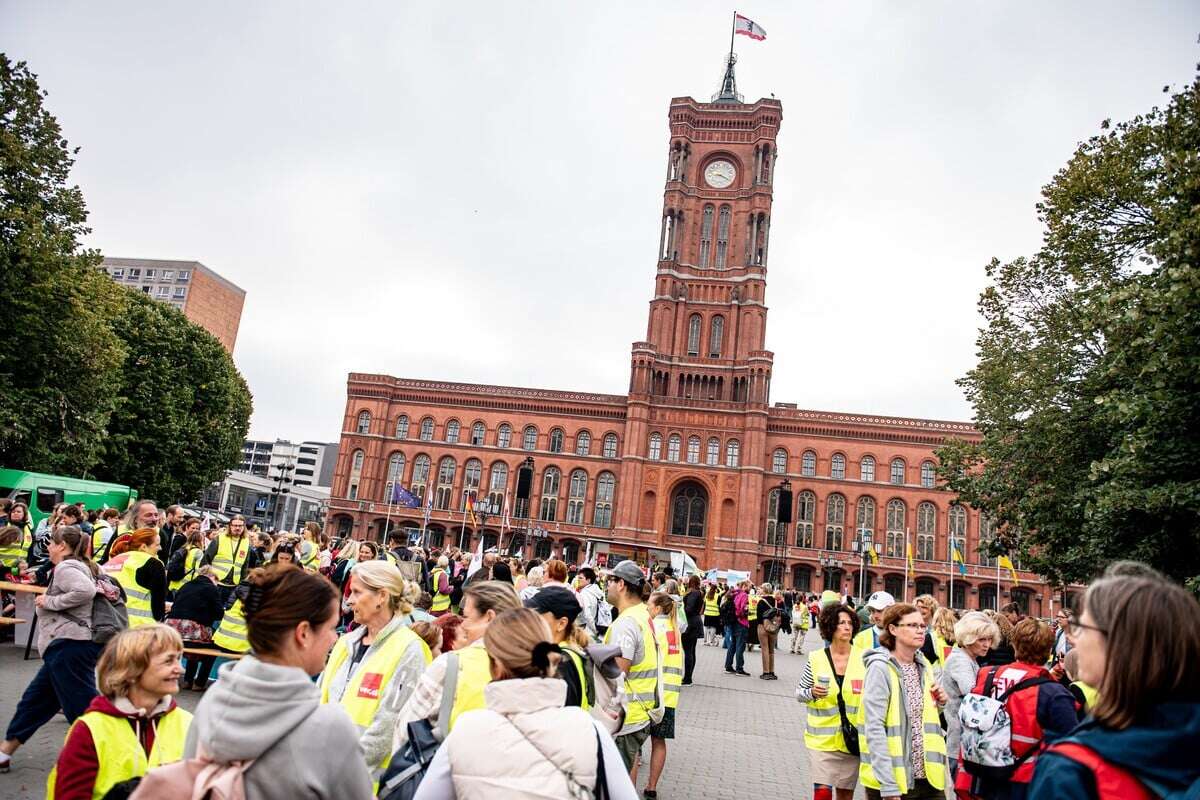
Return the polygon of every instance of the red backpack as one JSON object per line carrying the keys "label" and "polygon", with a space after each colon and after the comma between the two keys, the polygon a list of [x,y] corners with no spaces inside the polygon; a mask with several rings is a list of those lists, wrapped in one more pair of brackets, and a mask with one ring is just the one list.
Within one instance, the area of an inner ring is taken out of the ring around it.
{"label": "red backpack", "polygon": [[1050,746],[1043,754],[1052,753],[1065,757],[1083,766],[1094,775],[1099,800],[1156,800],[1157,796],[1148,790],[1143,783],[1126,770],[1107,761],[1094,750],[1082,744],[1072,741],[1063,741]]}

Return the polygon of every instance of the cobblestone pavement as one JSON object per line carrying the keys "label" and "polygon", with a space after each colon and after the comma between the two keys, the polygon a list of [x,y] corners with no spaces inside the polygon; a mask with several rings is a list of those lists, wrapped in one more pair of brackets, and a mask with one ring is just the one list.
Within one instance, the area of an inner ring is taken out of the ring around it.
{"label": "cobblestone pavement", "polygon": [[[657,792],[662,800],[688,800],[695,798],[768,800],[811,797],[807,758],[803,743],[804,709],[792,697],[805,657],[788,653],[789,640],[781,634],[775,665],[778,681],[764,681],[756,677],[762,672],[759,649],[746,655],[746,668],[752,677],[733,676],[723,672],[724,649],[698,644],[694,685],[684,688],[677,713],[676,738],[669,743],[666,767]],[[67,724],[60,715],[41,729],[17,754],[10,774],[0,776],[0,799],[29,800],[45,797],[45,780],[66,734]],[[22,691],[34,675],[41,661],[21,661],[21,650],[7,645],[0,646],[0,724],[7,725]],[[184,692],[180,705],[193,710],[201,695]],[[810,631],[806,651],[821,646],[816,633]],[[648,768],[645,764],[639,777],[639,790],[644,787]]]}

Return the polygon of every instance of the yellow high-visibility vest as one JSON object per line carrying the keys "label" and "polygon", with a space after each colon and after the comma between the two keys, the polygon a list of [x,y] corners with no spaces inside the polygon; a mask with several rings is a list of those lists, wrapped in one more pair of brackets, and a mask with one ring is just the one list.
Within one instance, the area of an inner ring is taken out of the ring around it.
{"label": "yellow high-visibility vest", "polygon": [[[105,523],[97,522],[93,529],[92,538],[92,551],[94,557],[111,537],[116,535],[112,527]],[[103,535],[105,532],[109,534],[107,538]]]}
{"label": "yellow high-visibility vest", "polygon": [[846,673],[843,678],[843,697],[846,707],[848,719],[861,729],[861,710],[865,679],[865,664],[864,659],[865,651],[852,643],[851,657],[847,667]]}
{"label": "yellow high-visibility vest", "polygon": [[223,585],[228,586],[236,585],[241,582],[240,570],[249,555],[250,547],[250,540],[247,533],[236,539],[227,532],[218,535],[217,542],[217,550],[212,562],[212,566],[219,582]]}
{"label": "yellow high-visibility vest", "polygon": [[242,601],[238,598],[230,609],[226,611],[212,639],[213,643],[218,646],[234,652],[241,653],[249,652],[251,648],[248,638],[248,630],[242,606]]}
{"label": "yellow high-visibility vest", "polygon": [[669,708],[677,708],[684,672],[684,658],[677,627],[671,626],[667,617],[659,615],[653,619],[657,643],[660,651],[663,655],[662,678],[664,705]]}
{"label": "yellow high-visibility vest", "polygon": [[[826,676],[829,680],[827,687],[829,693],[823,698],[815,698],[807,704],[807,718],[805,734],[805,744],[808,749],[825,752],[836,752],[849,753],[842,735],[838,698],[841,694],[849,722],[855,719],[849,699],[851,692],[850,677],[851,665],[857,660],[861,667],[862,661],[862,652],[852,647],[843,679],[842,688],[839,688],[832,662],[826,655],[825,649],[811,652],[809,659],[815,684],[819,683],[818,679]],[[856,699],[853,707],[856,711],[859,703]]]}
{"label": "yellow high-visibility vest", "polygon": [[748,596],[747,614],[748,622],[752,623],[756,621],[758,616],[757,607],[760,598],[756,592],[751,592]]}
{"label": "yellow high-visibility vest", "polygon": [[584,664],[584,656],[572,646],[565,644],[561,644],[560,649],[572,663],[579,676],[581,690],[580,707],[586,711],[590,709],[592,705],[588,698],[590,682]]}
{"label": "yellow high-visibility vest", "polygon": [[[301,557],[300,561],[302,568],[311,573],[317,572],[319,568],[320,552],[318,544],[306,540],[301,541]],[[307,552],[303,549],[307,546]]]}
{"label": "yellow high-visibility vest", "polygon": [[[625,609],[617,618],[628,616],[637,622],[642,634],[644,654],[642,660],[631,666],[625,677],[626,693],[626,724],[635,724],[650,720],[650,712],[662,705],[662,695],[660,689],[661,673],[657,641],[647,608],[643,602]],[[614,626],[610,626],[605,635],[605,644],[610,642]]]}
{"label": "yellow high-visibility vest", "polygon": [[[370,652],[349,678],[340,699],[332,700],[330,693],[331,684],[341,666],[351,655],[347,635],[340,637],[334,647],[320,679],[321,703],[336,702],[344,708],[361,733],[365,731],[373,722],[381,700],[407,650],[414,642],[419,643],[426,665],[433,659],[427,644],[408,627],[396,627],[385,639],[372,645]],[[385,769],[390,764],[391,756],[390,752],[379,765],[378,769]]]}
{"label": "yellow high-visibility vest", "polygon": [[1072,686],[1078,687],[1084,696],[1085,701],[1084,710],[1089,712],[1093,708],[1098,696],[1098,690],[1092,686],[1082,681],[1076,680],[1071,683]]}
{"label": "yellow high-visibility vest", "polygon": [[155,624],[152,608],[150,591],[139,584],[136,579],[136,573],[143,565],[157,558],[142,550],[131,550],[108,561],[103,567],[104,571],[116,579],[121,585],[126,595],[126,606],[130,628]]}
{"label": "yellow high-visibility vest", "polygon": [[473,645],[453,652],[458,656],[459,665],[455,693],[448,730],[452,730],[455,723],[460,715],[467,711],[486,708],[486,702],[484,692],[486,685],[492,681],[490,657],[485,647]]}
{"label": "yellow high-visibility vest", "polygon": [[719,593],[714,593],[712,597],[705,596],[704,605],[704,615],[707,617],[714,617],[719,616],[719,608],[721,597]]}
{"label": "yellow high-visibility vest", "polygon": [[944,665],[953,647],[938,633],[930,629],[931,637],[935,651],[935,658],[932,663]]}
{"label": "yellow high-visibility vest", "polygon": [[875,627],[871,625],[859,631],[852,640],[852,645],[857,648],[864,651],[878,647],[876,638]]}
{"label": "yellow high-visibility vest", "polygon": [[[892,778],[902,795],[908,792],[914,785],[912,767],[905,758],[906,740],[912,735],[909,726],[902,724],[901,706],[906,700],[897,669],[889,663],[886,672],[889,681],[890,695],[884,723],[888,752],[893,772]],[[936,789],[944,790],[947,759],[945,743],[936,705],[931,696],[932,668],[921,669],[921,689],[923,701],[923,735],[925,780]],[[871,766],[864,719],[863,735],[859,736],[860,748],[860,779],[865,787],[878,790],[881,785]]]}
{"label": "yellow high-visibility vest", "polygon": [[435,613],[442,612],[449,610],[451,602],[451,598],[449,594],[443,594],[438,590],[441,576],[447,573],[442,568],[436,568],[431,571],[432,587],[434,592],[432,601],[431,612]]}
{"label": "yellow high-visibility vest", "polygon": [[[85,724],[89,729],[97,757],[98,769],[92,791],[92,800],[100,800],[117,784],[146,774],[149,769],[181,760],[192,714],[177,706],[161,716],[155,723],[155,738],[148,758],[128,719],[90,710],[79,717],[71,726]],[[47,800],[54,800],[57,766],[51,770],[47,782]]]}
{"label": "yellow high-visibility vest", "polygon": [[168,589],[173,592],[176,592],[186,583],[195,577],[196,572],[200,566],[203,558],[203,550],[197,547],[189,548],[185,556],[184,572],[183,577],[170,583]]}

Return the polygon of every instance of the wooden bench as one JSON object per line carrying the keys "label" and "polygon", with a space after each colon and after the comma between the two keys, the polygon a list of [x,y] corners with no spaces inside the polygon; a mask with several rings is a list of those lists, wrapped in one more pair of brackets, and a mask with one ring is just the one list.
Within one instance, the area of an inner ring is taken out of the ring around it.
{"label": "wooden bench", "polygon": [[212,656],[229,660],[238,660],[247,654],[239,653],[232,653],[212,648],[190,647],[184,647],[183,651],[186,655],[207,656]]}
{"label": "wooden bench", "polygon": [[0,581],[0,591],[6,591],[37,594],[43,594],[47,591],[46,587],[39,586],[32,584],[10,582],[8,581]]}

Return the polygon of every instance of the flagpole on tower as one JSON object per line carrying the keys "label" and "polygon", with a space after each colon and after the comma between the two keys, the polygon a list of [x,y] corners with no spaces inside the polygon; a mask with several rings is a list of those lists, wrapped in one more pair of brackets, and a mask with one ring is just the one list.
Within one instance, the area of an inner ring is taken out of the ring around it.
{"label": "flagpole on tower", "polygon": [[729,57],[732,60],[734,53],[734,46],[736,27],[737,12],[736,9],[733,13],[733,17],[731,21],[731,33]]}

